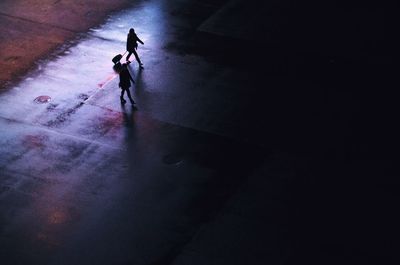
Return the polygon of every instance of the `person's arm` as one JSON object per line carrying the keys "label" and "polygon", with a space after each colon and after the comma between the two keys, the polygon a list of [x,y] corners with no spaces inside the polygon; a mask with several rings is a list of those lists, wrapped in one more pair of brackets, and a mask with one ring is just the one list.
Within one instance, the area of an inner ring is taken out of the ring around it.
{"label": "person's arm", "polygon": [[137,41],[141,43],[143,46],[144,44],[144,42],[137,37]]}

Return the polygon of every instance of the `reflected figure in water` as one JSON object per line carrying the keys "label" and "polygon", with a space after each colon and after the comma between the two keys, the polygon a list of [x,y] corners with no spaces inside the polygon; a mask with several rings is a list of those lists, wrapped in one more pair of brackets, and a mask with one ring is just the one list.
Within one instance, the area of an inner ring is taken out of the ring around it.
{"label": "reflected figure in water", "polygon": [[128,67],[129,61],[127,62],[122,64],[119,62],[114,65],[114,69],[119,75],[119,80],[120,78],[119,85],[120,89],[121,87],[121,92],[120,99],[122,104],[126,104],[126,100],[124,98],[124,94],[126,90],[126,92],[130,101],[132,105],[135,104],[134,100],[133,100],[129,89],[131,86],[131,80],[133,84],[134,83],[135,83],[129,71]]}
{"label": "reflected figure in water", "polygon": [[129,62],[129,58],[133,53],[136,59],[139,64],[139,68],[142,69],[143,69],[143,65],[138,55],[136,49],[137,51],[138,43],[136,42],[140,42],[143,46],[144,44],[144,42],[138,38],[133,28],[131,28],[127,36],[127,48],[128,54],[126,58],[126,61]]}

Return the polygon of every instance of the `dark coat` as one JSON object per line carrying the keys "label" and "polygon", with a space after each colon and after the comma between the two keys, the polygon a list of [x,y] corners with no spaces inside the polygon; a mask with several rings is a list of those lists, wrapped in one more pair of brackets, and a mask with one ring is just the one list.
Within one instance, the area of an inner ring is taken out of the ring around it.
{"label": "dark coat", "polygon": [[138,46],[137,42],[141,42],[139,43],[144,44],[142,40],[141,41],[135,33],[131,34],[130,32],[127,36],[127,51],[129,52],[133,52],[137,47]]}
{"label": "dark coat", "polygon": [[127,69],[127,64],[123,63],[119,72],[119,79],[120,77],[119,87],[121,87],[121,89],[126,89],[130,87],[131,86],[131,82],[130,81],[134,82],[133,78],[132,77],[129,72],[128,67]]}

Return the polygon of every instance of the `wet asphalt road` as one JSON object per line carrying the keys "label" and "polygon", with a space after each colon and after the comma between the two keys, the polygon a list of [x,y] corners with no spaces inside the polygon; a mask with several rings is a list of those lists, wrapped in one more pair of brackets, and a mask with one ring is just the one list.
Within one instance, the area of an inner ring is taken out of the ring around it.
{"label": "wet asphalt road", "polygon": [[28,72],[36,62],[67,41],[74,38],[77,33],[85,32],[92,27],[97,25],[103,22],[104,17],[113,11],[119,10],[128,5],[132,1],[124,0],[117,0],[113,1],[99,0],[78,1],[72,0],[1,0],[0,5],[0,89],[1,91],[9,82],[14,81]]}
{"label": "wet asphalt road", "polygon": [[[208,63],[198,56],[182,55],[163,49],[185,24],[171,16],[165,1],[152,1],[138,3],[128,10],[114,14],[102,25],[66,44],[46,59],[38,62],[37,68],[25,76],[22,81],[11,87],[1,95],[1,175],[1,264],[171,264],[186,246],[190,255],[191,241],[203,225],[211,222],[256,166],[261,163],[265,154],[259,149],[207,131],[217,127],[203,122],[199,107],[205,110],[218,102],[219,98],[208,97],[203,89],[211,90],[227,76],[233,75],[232,70],[224,69],[222,76],[213,64]],[[132,91],[138,106],[120,105],[119,98],[118,78],[112,70],[111,57],[124,51],[127,30],[137,24],[137,33],[145,43],[138,51],[145,64],[145,70],[139,71],[136,64],[132,62],[130,70],[136,81]],[[220,6],[204,6],[211,12]],[[50,101],[40,102],[40,96],[44,96]],[[193,258],[182,256],[182,260]]]}
{"label": "wet asphalt road", "polygon": [[[113,14],[102,24],[63,46],[38,63],[37,67],[0,95],[0,171],[0,264],[332,264],[397,264],[398,217],[394,210],[397,203],[397,132],[392,121],[396,116],[395,101],[390,89],[391,59],[379,49],[387,36],[378,30],[384,23],[378,9],[368,7],[357,15],[358,21],[376,14],[375,28],[365,32],[361,26],[354,38],[351,15],[345,11],[342,24],[331,23],[334,13],[329,5],[320,4],[321,13],[309,12],[307,7],[291,3],[228,1],[136,1],[129,9]],[[125,50],[126,33],[132,25],[145,44],[137,49],[146,69],[140,71],[134,61],[129,68],[136,82],[132,89],[137,106],[119,104],[118,78],[112,70],[111,57]],[[349,45],[343,45],[338,34],[337,26],[348,39]],[[49,96],[51,101],[38,104],[35,100],[39,96]],[[373,88],[379,85],[383,93],[377,94]],[[371,100],[379,110],[370,108]],[[374,43],[365,41],[373,35]],[[311,23],[318,18],[321,24]]]}

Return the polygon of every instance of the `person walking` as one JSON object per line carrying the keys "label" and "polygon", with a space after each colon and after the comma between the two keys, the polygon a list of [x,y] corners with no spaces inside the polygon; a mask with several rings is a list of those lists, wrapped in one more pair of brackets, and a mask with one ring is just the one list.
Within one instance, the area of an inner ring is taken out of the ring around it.
{"label": "person walking", "polygon": [[128,62],[122,64],[119,62],[114,65],[114,69],[119,75],[120,82],[119,83],[119,87],[121,88],[121,92],[120,99],[121,103],[125,105],[126,101],[124,98],[124,94],[126,90],[126,92],[130,101],[132,105],[135,104],[130,92],[131,82],[132,80],[132,83],[135,83],[129,71],[128,67],[129,61],[126,61]]}
{"label": "person walking", "polygon": [[129,58],[133,53],[136,59],[139,64],[139,68],[142,69],[143,69],[143,65],[138,55],[136,49],[137,51],[138,43],[136,42],[140,42],[143,46],[144,44],[144,42],[138,38],[133,28],[131,28],[127,36],[127,48],[128,54],[126,58],[126,61],[129,62]]}

